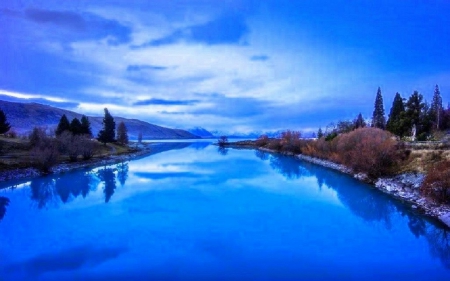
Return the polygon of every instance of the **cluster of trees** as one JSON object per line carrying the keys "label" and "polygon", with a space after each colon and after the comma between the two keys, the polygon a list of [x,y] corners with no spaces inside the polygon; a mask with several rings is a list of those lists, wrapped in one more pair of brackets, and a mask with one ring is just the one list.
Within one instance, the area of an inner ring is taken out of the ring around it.
{"label": "cluster of trees", "polygon": [[91,126],[89,119],[85,116],[83,115],[81,119],[81,121],[77,118],[73,118],[71,122],[69,124],[69,120],[64,113],[62,117],[61,117],[56,130],[55,133],[56,137],[61,135],[65,132],[69,132],[74,135],[83,135],[87,137],[92,137],[92,133]]}
{"label": "cluster of trees", "polygon": [[445,110],[442,104],[442,99],[438,85],[436,85],[431,103],[429,104],[425,101],[422,95],[418,91],[414,91],[412,95],[407,99],[403,98],[399,93],[396,93],[387,120],[385,112],[382,93],[380,88],[378,88],[375,100],[374,109],[371,122],[368,125],[360,113],[353,121],[340,121],[335,125],[331,123],[331,131],[328,127],[324,133],[320,127],[317,136],[319,138],[324,137],[328,140],[331,140],[340,134],[349,132],[369,125],[373,127],[388,131],[402,138],[411,136],[413,140],[423,141],[432,139],[435,132],[450,129],[450,106]]}

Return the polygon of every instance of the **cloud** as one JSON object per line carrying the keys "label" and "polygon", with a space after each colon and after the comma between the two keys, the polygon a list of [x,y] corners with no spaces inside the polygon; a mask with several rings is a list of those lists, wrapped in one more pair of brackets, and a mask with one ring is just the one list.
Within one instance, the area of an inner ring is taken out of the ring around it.
{"label": "cloud", "polygon": [[145,100],[141,100],[134,103],[132,104],[135,105],[141,106],[144,105],[163,105],[167,106],[180,105],[192,105],[196,104],[200,102],[199,100],[175,100],[157,99],[153,98],[151,99]]}
{"label": "cloud", "polygon": [[209,45],[228,44],[241,44],[244,37],[250,31],[245,21],[243,16],[234,13],[230,13],[205,23],[196,25],[176,30],[167,36],[153,40],[139,47],[144,47],[151,46],[155,47],[172,44],[182,41],[201,43]]}
{"label": "cloud", "polygon": [[48,26],[55,27],[72,32],[71,37],[66,34],[61,34],[64,36],[61,39],[72,41],[94,39],[102,39],[107,38],[108,45],[116,45],[130,42],[132,32],[131,28],[122,24],[115,20],[106,19],[90,13],[80,13],[69,11],[59,11],[40,9],[26,9],[24,15],[25,19],[38,24]]}
{"label": "cloud", "polygon": [[135,71],[148,70],[164,70],[168,68],[163,66],[145,65],[130,65],[127,67],[127,71],[131,72]]}
{"label": "cloud", "polygon": [[251,57],[250,60],[253,61],[267,61],[269,58],[269,56],[265,55],[255,55]]}

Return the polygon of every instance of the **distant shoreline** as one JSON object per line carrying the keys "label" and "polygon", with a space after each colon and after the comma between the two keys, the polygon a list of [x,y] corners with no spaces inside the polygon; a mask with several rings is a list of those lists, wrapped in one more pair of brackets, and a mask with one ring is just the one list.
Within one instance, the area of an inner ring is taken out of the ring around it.
{"label": "distant shoreline", "polygon": [[[116,164],[124,161],[128,161],[137,157],[146,155],[151,153],[150,143],[142,143],[136,152],[135,151],[128,153],[115,154],[102,156],[98,156],[89,160],[85,160],[74,162],[66,162],[55,165],[52,169],[51,175],[62,174],[74,170],[97,167],[100,166]],[[32,179],[47,175],[41,173],[37,168],[30,167],[0,171],[0,189],[2,189],[12,185],[16,185]]]}

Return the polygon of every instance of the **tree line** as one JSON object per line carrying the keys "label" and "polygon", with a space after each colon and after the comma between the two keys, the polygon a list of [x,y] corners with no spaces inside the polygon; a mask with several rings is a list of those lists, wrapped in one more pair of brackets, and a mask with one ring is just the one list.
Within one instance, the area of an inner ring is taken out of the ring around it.
{"label": "tree line", "polygon": [[325,137],[330,140],[342,133],[347,133],[358,128],[369,126],[389,131],[403,139],[409,137],[410,140],[415,140],[422,141],[438,139],[439,132],[445,131],[450,129],[450,107],[443,108],[441,93],[438,85],[436,85],[431,103],[425,101],[423,95],[415,90],[408,99],[403,98],[398,92],[396,93],[387,120],[385,113],[382,93],[380,86],[376,94],[374,108],[371,122],[367,123],[363,118],[361,112],[354,121],[338,121],[337,125],[331,124],[331,131],[328,127],[324,133],[320,127],[317,133],[318,138]]}

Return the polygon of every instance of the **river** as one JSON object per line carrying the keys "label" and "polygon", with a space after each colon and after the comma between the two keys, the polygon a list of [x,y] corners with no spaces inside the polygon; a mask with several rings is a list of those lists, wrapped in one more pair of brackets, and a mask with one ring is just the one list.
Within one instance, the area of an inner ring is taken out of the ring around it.
{"label": "river", "polygon": [[0,189],[0,280],[269,280],[450,280],[450,232],[440,224],[417,213],[402,203],[347,175],[289,157],[252,150],[221,149],[206,142],[188,142],[154,143],[152,155],[113,165],[38,178],[31,181]]}

